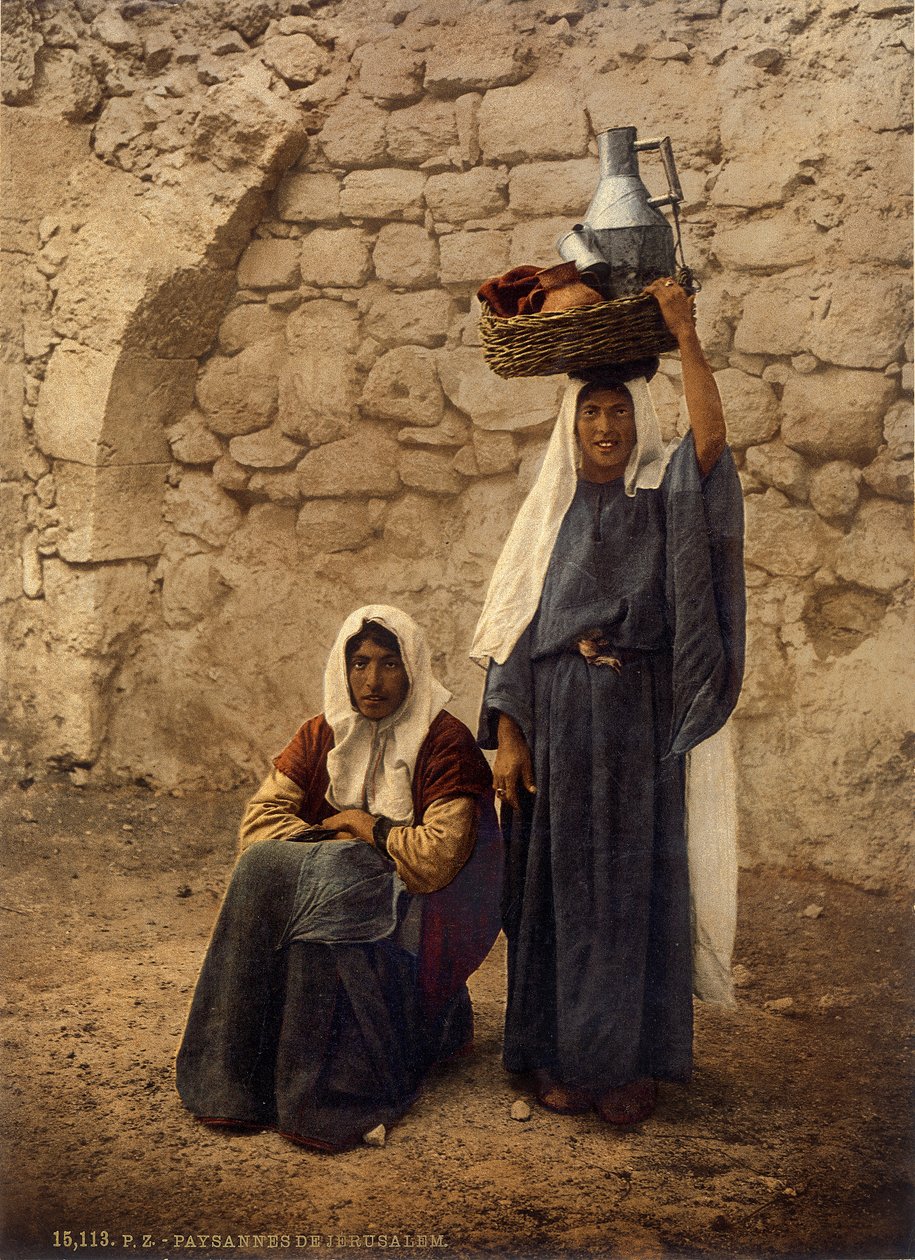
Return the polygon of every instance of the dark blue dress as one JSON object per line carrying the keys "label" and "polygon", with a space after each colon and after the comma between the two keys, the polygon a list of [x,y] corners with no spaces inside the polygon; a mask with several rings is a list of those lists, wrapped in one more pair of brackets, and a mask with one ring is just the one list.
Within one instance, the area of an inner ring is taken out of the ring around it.
{"label": "dark blue dress", "polygon": [[[504,665],[489,668],[481,720],[481,743],[493,748],[499,712],[513,716],[524,732],[533,755],[537,795],[525,797],[520,815],[502,820],[508,848],[502,919],[510,947],[504,1061],[512,1072],[546,1067],[560,1083],[600,1091],[646,1076],[686,1081],[692,1069],[692,1010],[689,894],[684,823],[683,754],[722,725],[737,699],[743,664],[742,500],[736,470],[728,451],[702,480],[690,435],[673,454],[661,488],[626,497],[621,479],[603,486],[581,480],[557,536],[537,612]],[[575,646],[579,636],[600,629],[620,667],[590,665]]]}

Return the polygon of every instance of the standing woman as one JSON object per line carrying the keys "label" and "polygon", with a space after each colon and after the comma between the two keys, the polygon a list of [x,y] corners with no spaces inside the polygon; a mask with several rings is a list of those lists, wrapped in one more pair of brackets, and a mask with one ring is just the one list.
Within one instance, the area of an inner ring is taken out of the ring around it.
{"label": "standing woman", "polygon": [[465,982],[486,956],[497,935],[501,848],[488,766],[467,728],[443,708],[450,695],[433,676],[426,637],[409,615],[383,604],[353,612],[341,629],[326,666],[323,714],[304,722],[248,805],[239,832],[243,846],[203,964],[177,1063],[178,1092],[191,1113],[211,1123],[274,1128],[294,1141],[330,1151],[351,1145],[379,1123],[390,1124],[408,1109],[430,1064],[470,1047],[473,1033],[472,1009]]}
{"label": "standing woman", "polygon": [[538,1101],[559,1113],[596,1109],[609,1124],[635,1124],[652,1113],[658,1079],[688,1081],[693,1061],[689,884],[684,822],[684,754],[723,725],[739,694],[743,653],[742,499],[716,385],[696,335],[690,297],[669,278],[649,286],[680,349],[690,431],[672,453],[664,449],[646,381],[603,370],[569,383],[539,477],[514,523],[495,571],[473,644],[472,656],[489,664],[480,728],[481,745],[497,748],[494,775],[509,850],[502,921],[509,941],[509,979],[504,1054],[507,1069],[533,1073]]}

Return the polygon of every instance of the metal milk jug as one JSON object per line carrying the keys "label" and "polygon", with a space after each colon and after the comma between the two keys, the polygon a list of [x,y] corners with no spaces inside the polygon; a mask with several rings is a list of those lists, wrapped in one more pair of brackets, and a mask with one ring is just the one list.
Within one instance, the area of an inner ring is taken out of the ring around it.
{"label": "metal milk jug", "polygon": [[[669,205],[675,210],[683,198],[669,137],[638,141],[636,127],[619,127],[602,132],[597,136],[600,167],[599,182],[583,222],[576,225],[556,243],[561,258],[575,263],[585,279],[596,286],[607,300],[639,293],[651,280],[678,273],[673,231],[659,207]],[[651,197],[639,174],[638,152],[659,150],[668,181],[668,193],[662,196]]]}

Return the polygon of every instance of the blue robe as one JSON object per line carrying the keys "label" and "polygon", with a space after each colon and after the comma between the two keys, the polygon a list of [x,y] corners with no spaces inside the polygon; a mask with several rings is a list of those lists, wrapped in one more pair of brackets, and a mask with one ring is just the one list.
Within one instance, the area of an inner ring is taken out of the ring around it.
{"label": "blue robe", "polygon": [[[646,1076],[685,1081],[692,1067],[692,1010],[689,893],[684,822],[684,754],[723,725],[739,694],[743,663],[742,499],[736,468],[727,450],[704,479],[700,475],[691,434],[675,450],[660,488],[626,496],[622,479],[603,485],[580,481],[556,539],[536,614],[504,664],[489,666],[479,741],[494,748],[498,714],[507,713],[520,725],[533,755],[536,796],[525,793],[520,814],[502,819],[508,848],[502,918],[510,949],[504,1061],[512,1072],[544,1068],[565,1085],[600,1091]],[[590,665],[576,648],[576,639],[600,628],[621,668]]]}

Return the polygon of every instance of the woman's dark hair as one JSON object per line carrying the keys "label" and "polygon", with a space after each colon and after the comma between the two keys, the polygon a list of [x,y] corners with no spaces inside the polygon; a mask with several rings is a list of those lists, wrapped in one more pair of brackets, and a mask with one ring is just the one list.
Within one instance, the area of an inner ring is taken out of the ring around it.
{"label": "woman's dark hair", "polygon": [[607,373],[606,375],[586,381],[578,396],[579,405],[593,392],[603,389],[611,390],[625,395],[632,402],[631,394],[626,384],[617,376]]}
{"label": "woman's dark hair", "polygon": [[350,668],[354,655],[363,642],[369,641],[386,650],[395,654],[402,659],[402,655],[399,641],[394,633],[378,622],[366,620],[355,634],[349,638],[345,646],[345,659],[347,671]]}
{"label": "woman's dark hair", "polygon": [[659,359],[654,356],[632,360],[624,363],[605,364],[583,369],[571,374],[571,379],[581,381],[593,389],[615,389],[629,393],[625,382],[642,377],[649,381],[657,372],[659,365]]}

